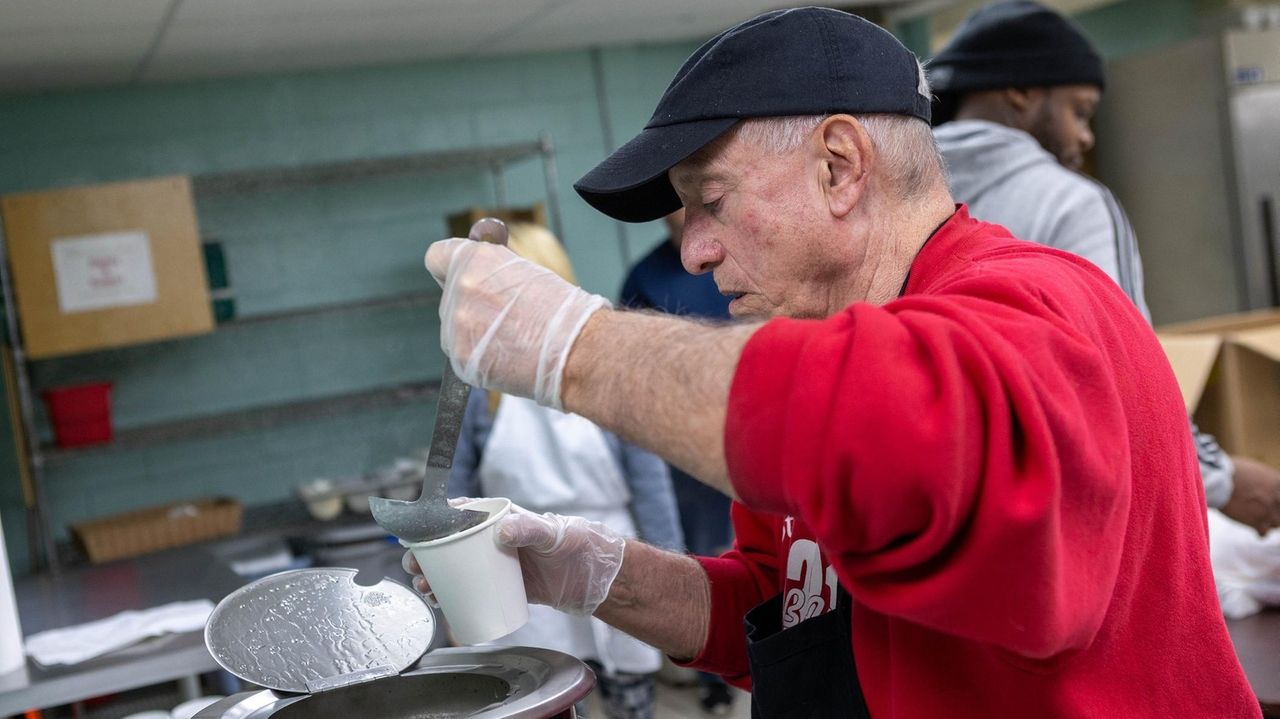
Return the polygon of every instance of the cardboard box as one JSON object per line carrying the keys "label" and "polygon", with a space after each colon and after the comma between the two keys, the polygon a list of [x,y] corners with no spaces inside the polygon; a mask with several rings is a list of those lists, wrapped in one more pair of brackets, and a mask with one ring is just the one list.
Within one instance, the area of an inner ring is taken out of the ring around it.
{"label": "cardboard box", "polygon": [[1231,454],[1249,457],[1280,468],[1280,310],[1273,309],[1212,318],[1158,328],[1158,334],[1173,367],[1189,411],[1203,430],[1216,436],[1221,445]]}
{"label": "cardboard box", "polygon": [[0,202],[21,326],[29,357],[37,359],[210,332],[214,327],[189,178],[170,177],[2,196]]}

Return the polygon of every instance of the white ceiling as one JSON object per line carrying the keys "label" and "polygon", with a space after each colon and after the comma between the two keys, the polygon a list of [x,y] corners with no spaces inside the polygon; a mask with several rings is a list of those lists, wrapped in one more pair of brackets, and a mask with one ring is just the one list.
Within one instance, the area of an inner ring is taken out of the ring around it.
{"label": "white ceiling", "polygon": [[[156,82],[375,64],[445,57],[463,57],[705,37],[767,9],[813,3],[769,0],[0,0],[0,92]],[[898,0],[851,0],[842,6],[894,4]]]}

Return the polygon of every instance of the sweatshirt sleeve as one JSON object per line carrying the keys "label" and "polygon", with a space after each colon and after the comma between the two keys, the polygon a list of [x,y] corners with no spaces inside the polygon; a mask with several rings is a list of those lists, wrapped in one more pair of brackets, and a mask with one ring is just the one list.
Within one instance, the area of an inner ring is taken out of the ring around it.
{"label": "sweatshirt sleeve", "polygon": [[735,536],[734,544],[731,550],[718,557],[697,557],[709,579],[711,614],[706,641],[700,654],[684,665],[703,671],[720,675],[733,685],[749,691],[751,686],[744,624],[745,614],[778,592],[778,559],[776,555],[776,529],[767,519],[747,510],[736,502],[731,505],[731,515]]}
{"label": "sweatshirt sleeve", "polygon": [[1124,349],[1105,348],[1078,327],[1099,320],[1053,311],[1036,287],[974,278],[959,292],[910,296],[881,307],[859,304],[825,321],[777,319],[764,326],[745,347],[731,390],[725,440],[730,477],[743,502],[753,510],[796,516],[810,527],[845,587],[868,608],[1037,660],[1087,646],[1101,624],[1116,581],[1130,496],[1128,435],[1113,372],[1103,353]]}
{"label": "sweatshirt sleeve", "polygon": [[1083,257],[1101,269],[1120,286],[1150,322],[1150,313],[1145,301],[1141,258],[1134,233],[1126,215],[1115,197],[1105,188],[1086,178],[1078,177],[1077,182],[1064,184],[1057,196],[1045,200],[1044,205],[1052,209],[1050,223],[1045,229],[1047,237],[1042,243]]}
{"label": "sweatshirt sleeve", "polygon": [[1082,257],[1098,267],[1129,294],[1130,290],[1121,271],[1120,238],[1102,196],[1086,181],[1082,181],[1067,186],[1070,192],[1063,191],[1052,201],[1053,213],[1045,229],[1046,237],[1041,243]]}
{"label": "sweatshirt sleeve", "polygon": [[1192,420],[1190,426],[1195,442],[1197,457],[1204,488],[1206,503],[1210,508],[1220,509],[1229,501],[1234,489],[1234,463],[1218,443],[1215,437],[1200,430]]}

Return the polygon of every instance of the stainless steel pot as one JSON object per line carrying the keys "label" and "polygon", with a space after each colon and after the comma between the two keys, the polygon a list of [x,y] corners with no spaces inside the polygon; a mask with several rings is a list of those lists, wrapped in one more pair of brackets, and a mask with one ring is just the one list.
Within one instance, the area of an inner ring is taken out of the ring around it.
{"label": "stainless steel pot", "polygon": [[436,634],[435,617],[420,595],[402,584],[385,579],[368,586],[358,585],[354,569],[324,568],[284,572],[258,580],[224,598],[210,616],[205,630],[206,644],[216,661],[231,673],[264,689],[231,696],[197,713],[197,719],[281,719],[347,717],[394,719],[527,717],[531,718],[573,717],[573,706],[594,687],[594,675],[580,660],[546,649],[493,647],[441,649],[424,656]]}
{"label": "stainless steel pot", "polygon": [[272,690],[238,693],[204,709],[193,719],[348,719],[354,717],[376,717],[380,719],[433,719],[440,717],[547,719],[575,717],[573,707],[592,690],[595,677],[583,663],[562,653],[544,649],[487,647],[442,649],[430,653],[404,674],[359,683],[314,694],[296,694]]}

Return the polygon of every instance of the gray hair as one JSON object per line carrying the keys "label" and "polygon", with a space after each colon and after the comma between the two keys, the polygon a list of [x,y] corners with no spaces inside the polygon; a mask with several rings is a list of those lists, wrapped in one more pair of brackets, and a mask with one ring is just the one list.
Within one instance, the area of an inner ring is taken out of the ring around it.
{"label": "gray hair", "polygon": [[[878,113],[854,116],[865,128],[879,159],[880,171],[892,186],[898,188],[902,199],[916,199],[938,186],[947,187],[945,165],[928,122],[910,116]],[[689,160],[698,163],[706,162],[734,137],[778,155],[789,153],[800,147],[818,126],[832,114],[826,115],[763,117],[744,120],[716,140],[690,156]],[[918,80],[917,91],[924,98],[933,98],[924,67],[917,61]]]}
{"label": "gray hair", "polygon": [[[855,116],[865,129],[878,155],[881,170],[892,185],[899,188],[904,199],[919,197],[940,183],[946,184],[943,163],[931,129],[927,123],[910,116],[890,114],[869,114]],[[799,148],[829,115],[755,118],[742,122],[736,130],[736,137],[777,154],[785,154]]]}

